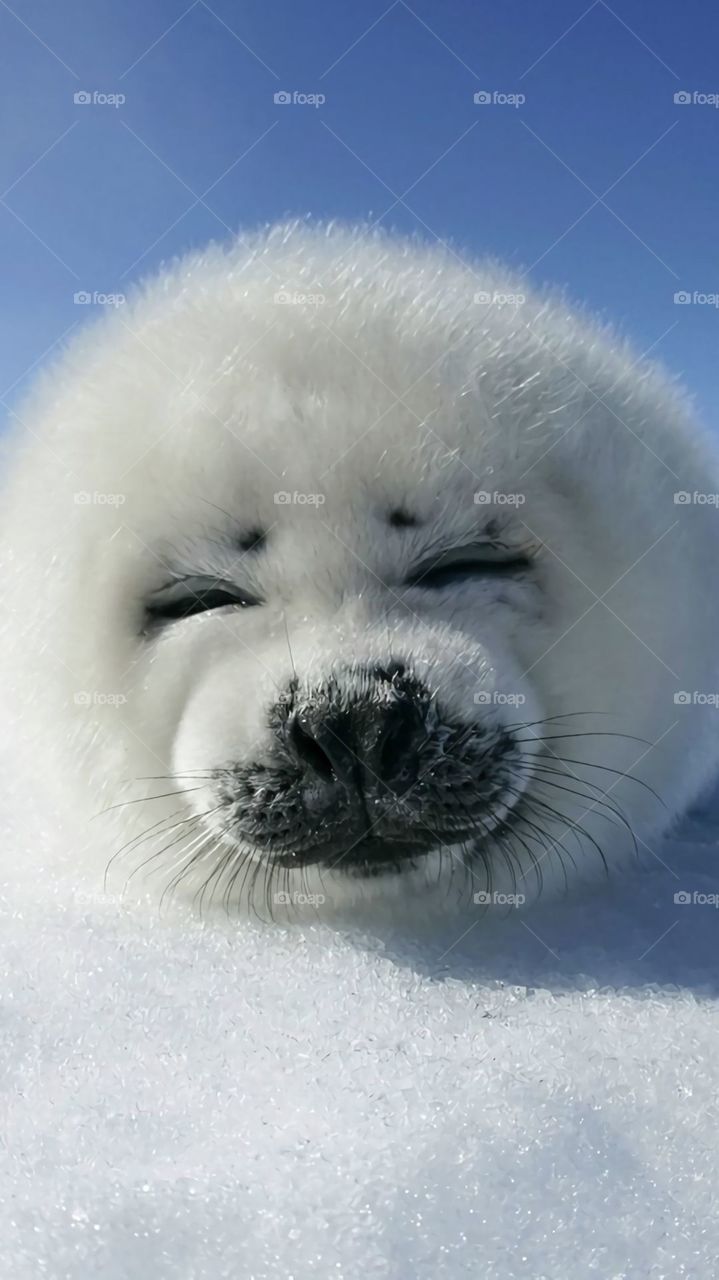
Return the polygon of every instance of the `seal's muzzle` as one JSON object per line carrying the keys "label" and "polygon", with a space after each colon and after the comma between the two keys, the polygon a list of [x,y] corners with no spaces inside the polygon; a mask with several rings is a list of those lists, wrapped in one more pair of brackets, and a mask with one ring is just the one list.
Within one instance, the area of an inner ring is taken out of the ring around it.
{"label": "seal's muzzle", "polygon": [[369,874],[402,866],[428,852],[478,839],[492,826],[518,750],[509,732],[493,722],[453,723],[446,718],[434,692],[414,674],[409,663],[396,661],[340,671],[321,685],[302,692],[295,679],[271,711],[272,751],[265,762],[218,771],[221,796],[231,812],[235,836],[270,855],[278,865],[303,867],[317,862],[339,870]]}

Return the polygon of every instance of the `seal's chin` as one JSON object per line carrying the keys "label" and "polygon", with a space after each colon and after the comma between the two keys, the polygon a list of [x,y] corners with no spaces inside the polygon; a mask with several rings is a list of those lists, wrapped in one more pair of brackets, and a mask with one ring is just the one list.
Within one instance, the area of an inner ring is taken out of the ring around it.
{"label": "seal's chin", "polygon": [[301,869],[311,866],[319,866],[329,871],[356,877],[369,877],[391,873],[399,874],[416,867],[424,856],[467,845],[478,840],[477,830],[454,831],[443,836],[439,833],[420,830],[401,838],[358,837],[353,841],[335,841],[311,847],[300,852],[292,851],[274,852],[270,858],[276,867]]}

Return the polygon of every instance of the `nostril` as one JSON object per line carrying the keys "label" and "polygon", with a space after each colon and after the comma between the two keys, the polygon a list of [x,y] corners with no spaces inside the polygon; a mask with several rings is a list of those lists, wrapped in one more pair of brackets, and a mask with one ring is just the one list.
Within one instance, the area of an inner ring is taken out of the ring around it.
{"label": "nostril", "polygon": [[379,664],[375,666],[373,671],[374,677],[378,680],[390,683],[394,680],[403,677],[406,673],[406,666],[404,662],[399,660],[392,660],[388,663],[383,665]]}
{"label": "nostril", "polygon": [[289,725],[289,737],[290,743],[297,757],[302,764],[325,781],[330,781],[336,776],[331,760],[312,734],[302,723],[302,713],[299,712],[292,716]]}
{"label": "nostril", "polygon": [[417,773],[419,746],[422,734],[422,721],[411,704],[403,703],[394,709],[394,714],[390,716],[382,739],[379,760],[379,776],[384,782],[409,783],[415,779]]}

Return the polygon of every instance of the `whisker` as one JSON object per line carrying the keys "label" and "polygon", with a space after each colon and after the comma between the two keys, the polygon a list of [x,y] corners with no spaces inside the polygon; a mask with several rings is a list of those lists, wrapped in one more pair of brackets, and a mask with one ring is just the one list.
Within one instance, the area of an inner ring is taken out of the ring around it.
{"label": "whisker", "polygon": [[208,769],[206,770],[198,770],[188,771],[181,773],[175,773],[163,775],[148,775],[139,777],[129,781],[175,781],[184,778],[194,779],[204,776],[208,778],[212,777],[219,771],[215,769]]}
{"label": "whisker", "polygon": [[202,789],[198,787],[187,789],[183,788],[173,791],[151,796],[145,796],[113,804],[93,815],[91,822],[109,812],[132,805],[167,798],[171,798],[180,795],[185,795]]}
{"label": "whisker", "polygon": [[[581,851],[582,846],[580,836],[590,842],[600,856],[606,875],[610,875],[605,853],[594,837],[585,827],[543,800],[533,796],[528,802],[548,812],[563,828],[569,828],[574,834]],[[573,865],[576,871],[576,861],[562,843]]]}
{"label": "whisker", "polygon": [[[208,846],[215,838],[215,834],[210,830],[197,825],[194,830],[187,833],[190,838],[188,844],[181,848],[168,867],[162,867],[163,873],[174,872],[180,878],[187,869],[190,863],[198,851]],[[169,881],[165,886],[160,902],[162,907],[164,897],[173,881]]]}
{"label": "whisker", "polygon": [[644,780],[628,772],[602,764],[560,756],[552,753],[549,762],[565,763],[609,772],[641,786],[651,794],[663,808],[667,808],[666,804],[656,791]]}
{"label": "whisker", "polygon": [[298,680],[296,668],[290,640],[289,630],[285,611],[283,608],[282,616],[289,655],[295,682]]}
{"label": "whisker", "polygon": [[[521,833],[517,830],[515,825],[512,829],[512,834],[525,850],[530,860],[537,879],[539,894],[543,886],[543,874],[541,870],[541,858],[537,859],[534,852],[524,839]],[[552,851],[546,845],[543,832],[533,824],[527,823],[531,830],[540,841],[540,846],[545,849],[546,854]],[[513,891],[516,892],[516,871],[513,864],[512,871]],[[502,838],[502,848],[505,842]]]}
{"label": "whisker", "polygon": [[615,714],[610,712],[592,711],[578,711],[576,712],[558,713],[557,715],[544,717],[531,722],[521,721],[504,725],[503,727],[508,730],[529,728],[544,724],[548,724],[568,718],[585,717],[597,715],[610,715]]}
{"label": "whisker", "polygon": [[[585,801],[589,801],[591,810],[599,805],[609,810],[631,833],[631,828],[626,817],[618,805],[608,799],[608,792],[602,790],[596,785],[587,780],[571,777],[580,784],[590,787],[594,793],[577,790],[552,780],[554,776],[566,779],[567,775],[559,771],[538,769],[530,775],[536,777],[539,784],[574,795]],[[553,777],[546,777],[549,773]]]}
{"label": "whisker", "polygon": [[569,739],[609,737],[623,739],[636,742],[646,746],[653,747],[653,743],[645,739],[630,734],[607,731],[588,731],[574,734],[560,734],[539,736],[532,735],[528,738],[522,739],[513,734],[513,741],[517,743],[539,743]]}
{"label": "whisker", "polygon": [[[133,837],[111,856],[104,873],[104,889],[107,890],[107,883],[110,869],[114,863],[122,854],[130,851],[135,846],[137,847],[154,834],[163,836],[179,824],[169,821],[178,814],[185,812],[184,808],[175,811],[170,815],[165,815],[139,835]],[[186,818],[181,821],[189,822],[191,818]],[[164,830],[158,830],[168,823]]]}
{"label": "whisker", "polygon": [[[147,867],[161,857],[170,850],[174,848],[189,835],[195,835],[200,822],[198,815],[192,815],[192,817],[186,821],[193,824],[188,832],[184,830],[177,834],[165,845],[161,849],[157,850],[131,871],[128,877],[127,884],[131,883],[131,881]],[[175,824],[179,826],[183,824]]]}
{"label": "whisker", "polygon": [[[536,837],[541,835],[541,846],[544,850],[542,858],[549,856],[558,846],[563,848],[576,870],[576,864],[570,852],[559,838],[539,827],[526,816],[524,811],[532,803],[525,792],[517,792],[511,788],[507,788],[510,793],[514,792],[518,799],[518,803],[510,812],[507,828],[515,839],[520,837],[516,827],[517,822],[523,822]],[[560,824],[563,830],[567,824],[560,815]],[[563,871],[566,878],[566,870],[562,862]],[[552,817],[551,809],[547,806],[548,811]],[[550,842],[548,846],[546,841]]]}
{"label": "whisker", "polygon": [[206,831],[200,833],[195,840],[183,854],[184,860],[170,880],[165,884],[160,900],[160,908],[164,905],[165,900],[171,896],[182,881],[210,848],[214,848],[216,840],[215,832]]}
{"label": "whisker", "polygon": [[[252,855],[248,853],[243,856],[238,849],[235,861],[235,865],[231,868],[231,872],[224,892],[222,901],[227,914],[229,917],[232,893],[241,871],[245,869],[245,879],[247,874],[247,863],[251,858]],[[242,900],[242,885],[240,891],[237,897],[238,902]]]}

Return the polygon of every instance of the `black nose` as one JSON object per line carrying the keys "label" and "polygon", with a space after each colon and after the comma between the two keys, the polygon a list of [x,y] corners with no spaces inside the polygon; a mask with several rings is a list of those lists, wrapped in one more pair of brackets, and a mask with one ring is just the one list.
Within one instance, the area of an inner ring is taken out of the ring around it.
{"label": "black nose", "polygon": [[380,786],[400,793],[410,787],[418,776],[420,749],[426,738],[424,700],[415,693],[397,689],[381,679],[383,672],[376,677],[375,694],[338,707],[336,698],[328,697],[320,690],[289,717],[287,728],[287,743],[292,754],[308,776],[326,783],[338,782],[351,792],[370,793]]}

